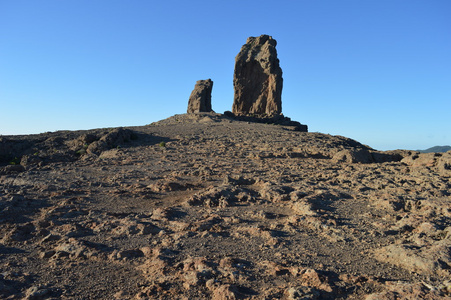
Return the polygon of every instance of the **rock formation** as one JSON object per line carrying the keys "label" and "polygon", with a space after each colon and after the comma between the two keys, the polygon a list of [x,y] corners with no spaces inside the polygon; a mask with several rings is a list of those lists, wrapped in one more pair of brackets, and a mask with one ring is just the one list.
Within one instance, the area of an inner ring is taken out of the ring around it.
{"label": "rock formation", "polygon": [[246,115],[250,114],[263,115],[269,115],[280,114],[282,110],[281,102],[282,86],[283,84],[282,73],[277,56],[276,46],[277,42],[270,36],[264,34],[259,37],[249,37],[245,45],[243,45],[235,60],[234,83],[234,101],[232,109],[233,113],[237,115]]}
{"label": "rock formation", "polygon": [[188,106],[187,113],[206,112],[212,112],[211,101],[211,94],[213,85],[213,81],[210,79],[206,80],[201,80],[197,81],[193,91],[190,96]]}

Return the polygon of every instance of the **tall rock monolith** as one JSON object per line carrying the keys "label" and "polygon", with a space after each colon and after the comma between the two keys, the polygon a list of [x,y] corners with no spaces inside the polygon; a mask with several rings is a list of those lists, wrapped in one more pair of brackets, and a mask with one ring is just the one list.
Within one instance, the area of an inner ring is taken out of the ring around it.
{"label": "tall rock monolith", "polygon": [[260,115],[274,115],[282,113],[282,103],[281,98],[283,82],[282,74],[282,70],[279,65],[276,48],[277,42],[270,36],[266,35],[262,35],[258,37],[249,37],[246,42],[242,47],[235,59],[234,82],[234,101],[232,110],[235,115],[247,115],[251,114]]}
{"label": "tall rock monolith", "polygon": [[187,113],[206,112],[212,112],[211,99],[211,94],[213,85],[213,81],[210,79],[205,80],[201,80],[197,81],[193,90],[189,98]]}

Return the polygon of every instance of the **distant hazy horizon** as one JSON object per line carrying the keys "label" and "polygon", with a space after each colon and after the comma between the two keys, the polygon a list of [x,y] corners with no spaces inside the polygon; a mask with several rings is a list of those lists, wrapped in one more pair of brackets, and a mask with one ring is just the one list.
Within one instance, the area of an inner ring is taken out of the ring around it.
{"label": "distant hazy horizon", "polygon": [[436,145],[451,145],[449,112],[451,108],[451,21],[449,17],[451,2],[446,0],[422,1],[418,0],[342,1],[233,1],[221,2],[187,1],[150,1],[138,0],[131,2],[112,0],[86,1],[1,1],[0,9],[0,135],[41,133],[46,131],[91,129],[95,128],[145,125],[186,111],[189,96],[197,80],[211,78],[214,82],[212,97],[213,110],[220,113],[231,109],[233,101],[233,77],[234,59],[249,36],[270,35],[278,41],[277,49],[283,74],[282,111],[284,115],[309,126],[309,131],[346,136],[378,150],[405,149],[426,149]]}

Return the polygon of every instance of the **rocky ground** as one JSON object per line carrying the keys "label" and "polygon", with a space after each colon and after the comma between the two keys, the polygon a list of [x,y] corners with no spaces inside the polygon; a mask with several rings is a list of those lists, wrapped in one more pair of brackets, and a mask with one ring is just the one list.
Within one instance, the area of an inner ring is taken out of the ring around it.
{"label": "rocky ground", "polygon": [[48,133],[37,135],[0,137],[0,298],[9,299],[451,299],[451,152],[424,154],[406,151],[379,152],[345,137],[295,131],[292,127],[236,121],[221,115],[211,113],[180,115],[143,127]]}

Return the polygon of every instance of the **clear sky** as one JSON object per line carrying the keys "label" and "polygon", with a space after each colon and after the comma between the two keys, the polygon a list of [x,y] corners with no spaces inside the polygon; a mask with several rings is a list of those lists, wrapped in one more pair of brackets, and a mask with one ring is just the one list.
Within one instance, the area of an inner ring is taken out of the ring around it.
{"label": "clear sky", "polygon": [[424,149],[434,145],[451,145],[451,0],[334,0],[226,1],[78,0],[74,1],[46,0],[0,0],[0,135],[38,133],[48,131],[143,125],[186,111],[189,96],[197,80],[211,78],[214,82],[212,97],[213,110],[221,113],[231,109],[233,101],[233,79],[234,59],[249,36],[270,35],[278,41],[277,50],[283,72],[282,110],[284,115],[309,126],[310,131],[346,136],[380,150],[397,149]]}

